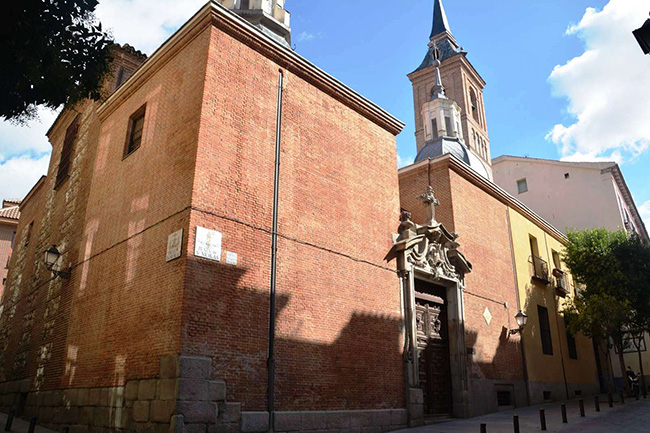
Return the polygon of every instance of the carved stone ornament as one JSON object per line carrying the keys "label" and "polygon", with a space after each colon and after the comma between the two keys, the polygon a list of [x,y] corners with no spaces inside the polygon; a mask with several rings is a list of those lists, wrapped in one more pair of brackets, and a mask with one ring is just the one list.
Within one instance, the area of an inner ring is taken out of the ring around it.
{"label": "carved stone ornament", "polygon": [[[411,214],[404,210],[400,217],[399,235],[388,258],[398,257],[398,270],[407,270],[412,267],[430,275],[433,279],[463,282],[465,274],[471,272],[472,266],[458,249],[460,245],[456,240],[459,234],[448,231],[443,224],[436,222],[433,217],[429,220],[427,225],[423,226],[414,223],[410,220]],[[426,193],[421,196],[429,207],[431,217],[438,202],[433,195],[433,190],[429,187]]]}

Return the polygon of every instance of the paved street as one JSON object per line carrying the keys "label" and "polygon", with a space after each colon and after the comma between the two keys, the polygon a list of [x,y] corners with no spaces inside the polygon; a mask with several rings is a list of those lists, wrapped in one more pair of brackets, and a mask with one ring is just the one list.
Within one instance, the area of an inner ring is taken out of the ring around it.
{"label": "paved street", "polygon": [[480,423],[487,423],[487,433],[513,433],[513,415],[519,415],[521,433],[540,432],[539,409],[546,409],[547,432],[585,432],[594,433],[641,432],[646,433],[650,432],[650,399],[637,401],[626,399],[626,404],[622,405],[616,400],[613,408],[609,408],[606,397],[601,397],[601,412],[595,412],[592,398],[585,398],[585,408],[586,416],[582,419],[579,414],[579,408],[577,399],[567,402],[567,412],[568,424],[562,424],[560,402],[537,406],[504,411],[471,419],[459,420],[452,420],[432,425],[404,430],[400,433],[480,433]]}

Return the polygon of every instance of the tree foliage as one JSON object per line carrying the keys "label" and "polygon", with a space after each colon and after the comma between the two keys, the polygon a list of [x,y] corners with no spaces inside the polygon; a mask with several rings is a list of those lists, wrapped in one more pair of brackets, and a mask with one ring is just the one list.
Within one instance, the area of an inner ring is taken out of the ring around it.
{"label": "tree foliage", "polygon": [[635,235],[628,236],[624,231],[612,232],[602,228],[600,229],[569,232],[566,250],[563,258],[570,270],[576,283],[584,287],[564,309],[570,332],[581,331],[591,337],[607,340],[611,338],[616,345],[620,345],[626,333],[638,330],[650,330],[650,249]]}
{"label": "tree foliage", "polygon": [[0,68],[0,117],[21,123],[34,116],[37,104],[55,108],[65,104],[71,104],[88,97],[99,100],[101,86],[109,67],[112,38],[102,28],[93,13],[98,4],[98,0],[4,0],[3,5],[3,15],[0,27],[0,51],[3,57]]}

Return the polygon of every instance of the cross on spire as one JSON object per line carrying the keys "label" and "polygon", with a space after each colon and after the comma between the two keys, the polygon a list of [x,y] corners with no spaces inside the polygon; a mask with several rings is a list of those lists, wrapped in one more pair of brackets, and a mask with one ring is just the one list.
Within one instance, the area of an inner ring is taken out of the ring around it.
{"label": "cross on spire", "polygon": [[435,218],[435,207],[439,206],[439,200],[435,198],[433,187],[429,185],[425,193],[417,197],[417,198],[421,200],[427,208],[427,225],[432,226],[436,224],[437,222]]}

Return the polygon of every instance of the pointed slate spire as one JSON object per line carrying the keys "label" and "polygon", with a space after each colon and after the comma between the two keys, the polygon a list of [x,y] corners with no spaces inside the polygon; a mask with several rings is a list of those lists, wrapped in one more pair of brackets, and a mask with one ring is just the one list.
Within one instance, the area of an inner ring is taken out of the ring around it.
{"label": "pointed slate spire", "polygon": [[432,31],[430,37],[431,38],[441,33],[447,32],[450,34],[452,34],[442,2],[442,0],[434,0],[434,11]]}
{"label": "pointed slate spire", "polygon": [[459,46],[454,37],[451,31],[443,5],[441,0],[434,0],[434,11],[432,31],[430,37],[429,50],[425,58],[421,64],[416,70],[424,69],[432,65],[432,60],[436,59],[442,61],[459,53]]}

